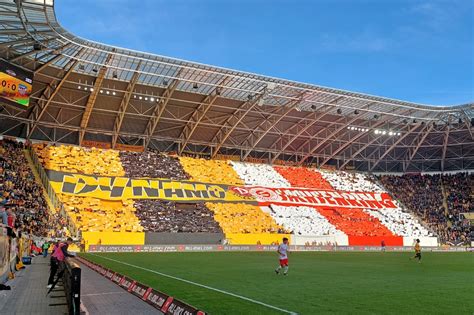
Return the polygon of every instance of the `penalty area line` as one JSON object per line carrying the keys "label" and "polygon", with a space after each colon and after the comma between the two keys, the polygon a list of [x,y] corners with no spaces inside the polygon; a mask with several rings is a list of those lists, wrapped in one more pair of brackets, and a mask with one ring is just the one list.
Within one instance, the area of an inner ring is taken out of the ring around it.
{"label": "penalty area line", "polygon": [[169,278],[200,287],[234,297],[256,304],[269,308],[283,312],[288,314],[297,315],[298,313],[290,311],[259,301],[243,296],[230,292],[198,283],[188,280],[170,275],[154,270],[142,267],[114,259],[89,253],[91,255],[122,264],[149,272],[153,273]]}

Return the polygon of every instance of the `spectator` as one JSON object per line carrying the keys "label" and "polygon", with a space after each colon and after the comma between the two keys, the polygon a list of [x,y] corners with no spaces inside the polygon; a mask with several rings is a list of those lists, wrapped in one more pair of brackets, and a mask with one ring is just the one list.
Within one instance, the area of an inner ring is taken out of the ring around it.
{"label": "spectator", "polygon": [[69,237],[66,242],[63,243],[61,242],[55,246],[54,251],[51,256],[51,261],[50,276],[49,276],[47,288],[51,288],[54,282],[54,277],[56,274],[60,266],[60,263],[64,261],[66,257],[73,257],[75,256],[67,252],[69,244],[72,244],[73,239]]}
{"label": "spectator", "polygon": [[[472,197],[473,195],[472,187],[474,186],[474,174],[458,173],[456,174],[431,175],[411,174],[406,174],[402,176],[382,175],[380,179],[382,183],[393,195],[397,199],[422,219],[438,236],[441,242],[454,245],[463,244],[470,244],[470,227],[468,223],[463,221],[460,213],[474,212]],[[443,201],[445,197],[447,209],[443,206]],[[445,195],[442,192],[444,187]]]}
{"label": "spectator", "polygon": [[50,217],[43,194],[41,185],[37,183],[23,152],[24,148],[23,144],[18,142],[4,139],[0,141],[0,195],[4,197],[0,201],[0,213],[1,221],[5,224],[5,212],[7,215],[6,223],[11,226],[24,232],[38,236],[47,236],[49,229],[52,228],[50,224]]}
{"label": "spectator", "polygon": [[222,233],[218,223],[214,219],[214,214],[202,203],[189,204],[177,203],[172,201],[158,200],[138,200],[135,202],[136,214],[145,231],[152,232],[181,232],[194,233],[199,232],[218,233]]}
{"label": "spectator", "polygon": [[45,241],[42,246],[43,253],[43,257],[47,257],[49,246],[50,248],[50,245],[48,241]]}

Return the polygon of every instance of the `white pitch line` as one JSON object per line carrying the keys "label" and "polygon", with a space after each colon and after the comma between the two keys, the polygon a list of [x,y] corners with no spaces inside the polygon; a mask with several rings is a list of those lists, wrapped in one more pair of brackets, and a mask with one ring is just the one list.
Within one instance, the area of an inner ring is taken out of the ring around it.
{"label": "white pitch line", "polygon": [[243,296],[222,290],[188,280],[177,277],[146,268],[138,266],[121,261],[106,257],[97,255],[96,254],[88,253],[91,255],[106,259],[112,261],[119,263],[139,269],[160,275],[166,277],[176,280],[180,281],[210,290],[235,297],[244,300],[257,304],[261,305],[265,307],[280,311],[288,314],[297,315],[298,313],[290,311],[268,304]]}

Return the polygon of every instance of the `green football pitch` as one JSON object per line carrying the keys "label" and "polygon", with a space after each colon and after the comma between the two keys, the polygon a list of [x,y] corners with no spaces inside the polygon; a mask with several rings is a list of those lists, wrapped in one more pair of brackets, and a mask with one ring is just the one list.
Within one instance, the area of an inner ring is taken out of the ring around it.
{"label": "green football pitch", "polygon": [[413,253],[321,252],[296,252],[289,254],[290,268],[288,276],[276,275],[274,271],[278,261],[275,253],[263,252],[212,252],[208,253],[127,253],[83,254],[84,257],[115,271],[129,276],[135,280],[175,297],[212,314],[283,314],[287,313],[310,314],[332,313],[353,314],[474,314],[474,253],[423,253],[422,264],[408,259]]}

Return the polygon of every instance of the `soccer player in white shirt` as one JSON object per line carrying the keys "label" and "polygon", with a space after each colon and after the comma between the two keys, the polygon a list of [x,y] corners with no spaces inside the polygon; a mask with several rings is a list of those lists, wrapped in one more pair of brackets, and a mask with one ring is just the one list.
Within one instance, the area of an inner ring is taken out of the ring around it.
{"label": "soccer player in white shirt", "polygon": [[276,275],[277,273],[278,275],[283,267],[283,274],[287,276],[288,270],[288,254],[289,250],[288,239],[287,237],[283,238],[283,244],[279,245],[277,252],[279,253],[279,266],[275,269]]}

